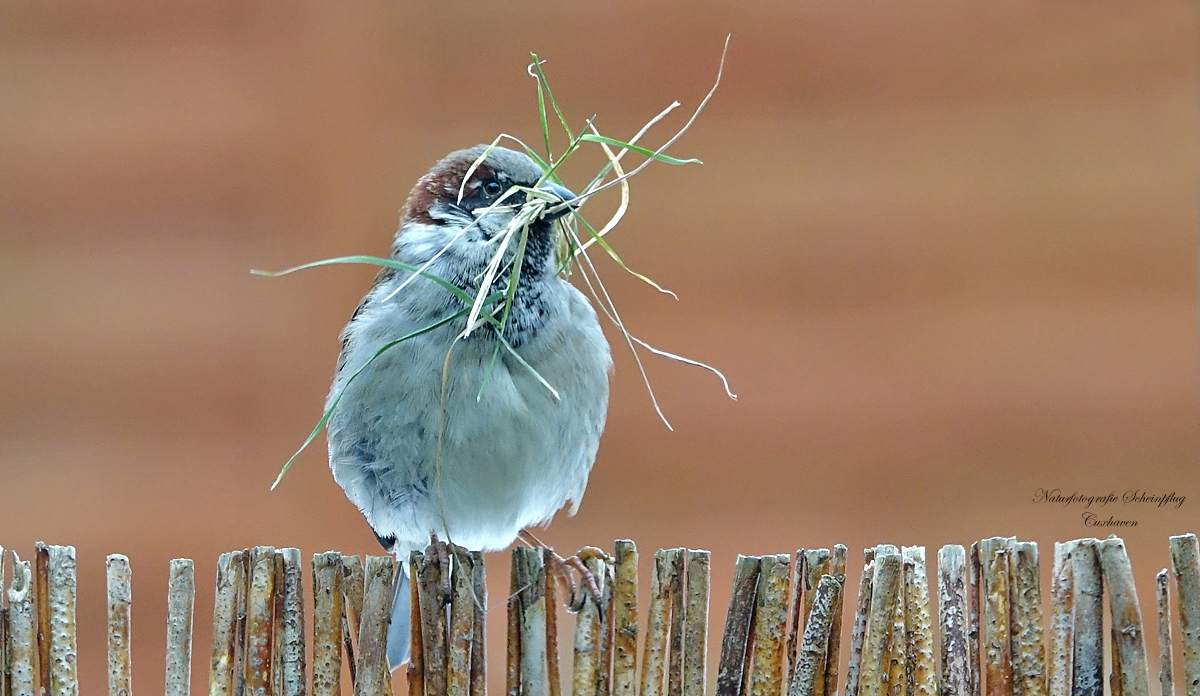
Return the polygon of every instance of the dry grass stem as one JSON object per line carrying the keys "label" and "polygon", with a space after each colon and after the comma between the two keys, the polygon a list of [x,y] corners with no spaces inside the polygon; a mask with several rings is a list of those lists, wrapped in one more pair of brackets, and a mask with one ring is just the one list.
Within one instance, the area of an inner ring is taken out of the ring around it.
{"label": "dry grass stem", "polygon": [[1046,688],[1045,650],[1043,631],[1042,598],[1040,584],[1038,546],[1031,542],[1017,542],[1014,547],[1014,554],[1010,561],[1012,606],[1011,612],[1013,688],[1015,696],[1045,696]]}
{"label": "dry grass stem", "polygon": [[170,562],[167,607],[165,696],[188,696],[190,689],[193,615],[195,594],[194,563],[189,559],[175,559]]}
{"label": "dry grass stem", "polygon": [[902,552],[905,583],[905,638],[906,692],[914,696],[935,696],[937,691],[937,676],[933,632],[933,624],[924,547],[903,547]]}
{"label": "dry grass stem", "polygon": [[1074,598],[1072,553],[1076,542],[1056,543],[1051,578],[1051,613],[1049,621],[1050,645],[1047,686],[1048,696],[1070,696],[1073,682],[1073,602]]}
{"label": "dry grass stem", "polygon": [[640,696],[660,696],[663,691],[670,608],[670,584],[669,569],[665,550],[660,549],[655,555],[655,564],[650,591],[650,602],[647,622],[646,639],[644,647]]}
{"label": "dry grass stem", "polygon": [[470,669],[470,688],[471,696],[486,696],[486,656],[485,645],[487,597],[486,577],[483,554],[477,550],[469,553],[471,572],[472,604],[474,614]]}
{"label": "dry grass stem", "polygon": [[74,546],[48,546],[48,598],[50,678],[48,696],[76,696],[78,692],[76,611],[76,560]]}
{"label": "dry grass stem", "polygon": [[960,545],[946,545],[939,551],[938,564],[939,626],[941,639],[940,666],[942,696],[967,696],[970,689],[970,674],[971,666],[968,659],[967,642],[967,605],[966,550]]}
{"label": "dry grass stem", "polygon": [[758,587],[760,558],[752,556],[738,556],[723,635],[717,675],[716,696],[741,696],[747,670],[748,649],[752,627],[752,622]]}
{"label": "dry grass stem", "polygon": [[615,566],[614,601],[614,657],[612,675],[612,696],[636,696],[637,688],[636,660],[638,636],[638,604],[637,591],[638,553],[634,542],[627,540],[618,540],[614,546]]}
{"label": "dry grass stem", "polygon": [[826,663],[833,620],[837,600],[842,590],[842,579],[824,574],[819,580],[812,602],[797,655],[797,660],[789,686],[788,696],[816,696],[827,692],[825,687]]}
{"label": "dry grass stem", "polygon": [[760,582],[755,612],[752,651],[752,666],[750,696],[780,696],[783,688],[786,625],[788,616],[791,564],[789,554],[763,556],[760,560]]}
{"label": "dry grass stem", "polygon": [[354,687],[354,696],[388,696],[390,689],[390,672],[387,657],[387,631],[394,594],[394,566],[391,556],[367,556],[364,571],[364,585],[357,638],[357,677]]}
{"label": "dry grass stem", "polygon": [[7,592],[8,608],[8,656],[9,692],[11,696],[35,696],[36,685],[37,631],[36,591],[33,584],[33,575],[31,565],[28,561],[22,561],[14,555],[13,572],[11,585]]}
{"label": "dry grass stem", "polygon": [[274,547],[260,546],[251,550],[250,561],[249,588],[246,615],[246,638],[244,672],[245,693],[249,696],[272,696],[273,630],[274,593],[276,581]]}
{"label": "dry grass stem", "polygon": [[1073,579],[1073,678],[1072,696],[1103,696],[1103,670],[1102,579],[1095,539],[1080,539],[1070,553]]}
{"label": "dry grass stem", "polygon": [[313,643],[312,696],[339,696],[341,690],[342,652],[343,576],[341,554],[335,551],[314,555],[312,560],[313,590]]}
{"label": "dry grass stem", "polygon": [[683,687],[683,696],[706,696],[706,669],[707,639],[710,587],[711,560],[709,551],[687,551],[687,600],[685,609]]}
{"label": "dry grass stem", "polygon": [[1120,539],[1112,537],[1098,543],[1102,573],[1110,602],[1110,606],[1114,652],[1117,659],[1112,666],[1122,696],[1149,696],[1149,680],[1146,649],[1142,618],[1136,592],[1132,570],[1124,542]]}
{"label": "dry grass stem", "polygon": [[1187,696],[1200,696],[1200,546],[1194,533],[1170,537],[1169,546],[1176,583],[1176,592],[1182,648],[1184,682]]}
{"label": "dry grass stem", "polygon": [[131,570],[127,556],[114,554],[106,558],[107,601],[107,640],[108,690],[109,696],[131,696],[131,657],[130,653],[131,623]]}
{"label": "dry grass stem", "polygon": [[282,696],[307,696],[306,673],[307,675],[304,604],[301,557],[299,550],[294,548],[287,548],[280,551],[283,566],[282,583],[282,598],[283,610],[280,622],[282,626],[281,654]]}

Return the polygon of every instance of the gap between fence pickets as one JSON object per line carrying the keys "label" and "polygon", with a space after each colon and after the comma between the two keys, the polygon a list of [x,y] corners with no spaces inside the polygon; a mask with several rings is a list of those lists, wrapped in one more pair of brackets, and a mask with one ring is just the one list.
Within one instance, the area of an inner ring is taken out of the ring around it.
{"label": "gap between fence pickets", "polygon": [[[865,550],[844,673],[844,696],[1100,696],[1139,696],[1151,696],[1145,630],[1127,550],[1121,538],[1075,540],[1054,545],[1048,617],[1042,617],[1038,546],[1007,536],[939,550],[936,601],[931,593],[924,547],[879,546]],[[505,696],[654,696],[705,696],[711,561],[708,551],[665,549],[654,553],[645,636],[638,636],[637,546],[622,539],[610,554],[588,549],[580,558],[598,584],[600,603],[589,592],[575,619],[570,678],[563,680],[557,652],[558,561],[545,549],[514,549],[508,608]],[[224,554],[218,559],[209,681],[210,696],[334,696],[342,693],[343,662],[352,676],[347,689],[357,696],[392,696],[385,644],[397,570],[391,558],[316,554],[312,560],[312,663],[310,671],[300,551],[262,546]],[[832,549],[800,549],[794,554],[738,557],[717,664],[716,696],[838,696],[847,550],[839,544]],[[30,562],[0,548],[0,580],[11,566],[11,581],[0,605],[0,696],[77,696],[76,563],[74,547],[38,544]],[[487,601],[482,554],[436,543],[410,558],[413,657],[408,670],[408,696],[486,696],[484,635]],[[1194,533],[1169,538],[1171,567],[1157,574],[1155,588],[1159,653],[1159,694],[1175,696],[1172,615],[1178,617],[1184,695],[1200,696],[1200,548]],[[192,560],[176,558],[169,567],[165,695],[186,696],[190,691],[195,580]],[[128,558],[114,554],[106,560],[109,695],[132,695],[131,636],[132,575]],[[1103,675],[1106,646],[1112,670]],[[1111,631],[1103,631],[1106,604]]]}

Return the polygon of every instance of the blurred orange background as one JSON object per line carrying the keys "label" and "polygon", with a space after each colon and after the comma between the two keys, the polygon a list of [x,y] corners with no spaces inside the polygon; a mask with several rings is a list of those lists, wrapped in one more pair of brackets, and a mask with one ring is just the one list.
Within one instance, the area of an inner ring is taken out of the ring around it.
{"label": "blurred orange background", "polygon": [[[440,155],[507,133],[538,142],[535,87],[525,69],[536,50],[575,129],[594,113],[603,133],[627,138],[674,98],[685,104],[646,139],[660,144],[711,87],[724,35],[733,34],[724,81],[714,100],[672,152],[704,159],[704,166],[651,166],[634,180],[631,210],[610,239],[631,266],[680,294],[675,303],[605,262],[601,267],[629,328],[656,346],[722,367],[740,398],[732,403],[711,375],[648,356],[648,371],[674,433],[657,419],[631,358],[611,332],[617,363],[609,421],[583,508],[542,534],[561,551],[629,536],[647,555],[660,546],[707,548],[714,552],[713,630],[721,629],[735,555],[847,544],[854,592],[864,546],[885,542],[929,547],[1006,534],[1041,543],[1046,575],[1053,541],[1110,533],[1082,525],[1081,509],[1032,502],[1038,487],[1095,495],[1136,489],[1187,496],[1182,507],[1122,506],[1102,511],[1139,524],[1115,531],[1128,541],[1146,618],[1153,617],[1153,573],[1168,564],[1167,535],[1200,531],[1200,339],[1197,294],[1197,192],[1200,188],[1200,13],[1195,2],[1111,3],[1006,2],[720,3],[378,3],[0,2],[0,539],[27,558],[36,539],[79,549],[79,668],[86,694],[104,689],[104,554],[127,553],[134,569],[135,689],[153,693],[161,685],[167,559],[197,559],[195,689],[206,688],[214,561],[221,551],[258,544],[378,554],[371,532],[331,479],[319,440],[272,494],[268,484],[320,415],[344,325],[375,271],[347,266],[269,280],[248,273],[332,256],[386,253],[406,192]],[[592,151],[566,172],[567,184],[582,186],[600,156]],[[504,597],[506,556],[491,556],[492,603]]]}

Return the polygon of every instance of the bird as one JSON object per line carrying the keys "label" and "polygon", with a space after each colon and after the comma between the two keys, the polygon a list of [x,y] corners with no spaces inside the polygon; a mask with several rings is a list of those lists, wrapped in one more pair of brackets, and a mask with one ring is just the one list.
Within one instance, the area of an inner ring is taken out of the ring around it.
{"label": "bird", "polygon": [[[569,502],[572,516],[580,504],[598,449],[607,414],[612,357],[596,313],[586,296],[562,276],[558,258],[560,218],[571,211],[575,195],[562,185],[547,181],[542,168],[525,154],[501,147],[481,145],[447,154],[417,181],[405,203],[389,257],[412,267],[425,267],[422,275],[385,266],[341,333],[342,346],[326,405],[328,456],[333,478],[362,513],[382,547],[400,560],[387,643],[388,660],[393,670],[408,660],[410,647],[410,595],[405,562],[411,551],[424,548],[433,536],[473,551],[502,550],[530,526],[544,525]],[[478,291],[514,217],[530,197],[552,202],[529,224],[525,244],[508,243],[489,291],[504,292],[520,252],[520,269],[502,333],[490,324],[467,331],[467,315],[383,348],[462,311]],[[461,291],[456,293],[431,275]]]}

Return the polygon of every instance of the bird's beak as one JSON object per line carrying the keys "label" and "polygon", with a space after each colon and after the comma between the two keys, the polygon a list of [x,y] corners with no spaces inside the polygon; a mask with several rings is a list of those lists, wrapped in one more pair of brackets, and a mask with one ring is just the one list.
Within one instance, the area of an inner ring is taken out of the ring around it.
{"label": "bird's beak", "polygon": [[[566,202],[576,198],[576,194],[563,186],[552,182],[547,182],[541,186],[541,190],[546,191],[557,197],[562,201]],[[546,209],[554,211],[544,213],[542,219],[552,221],[562,217],[576,207],[574,204],[566,205],[556,204],[552,204]]]}

